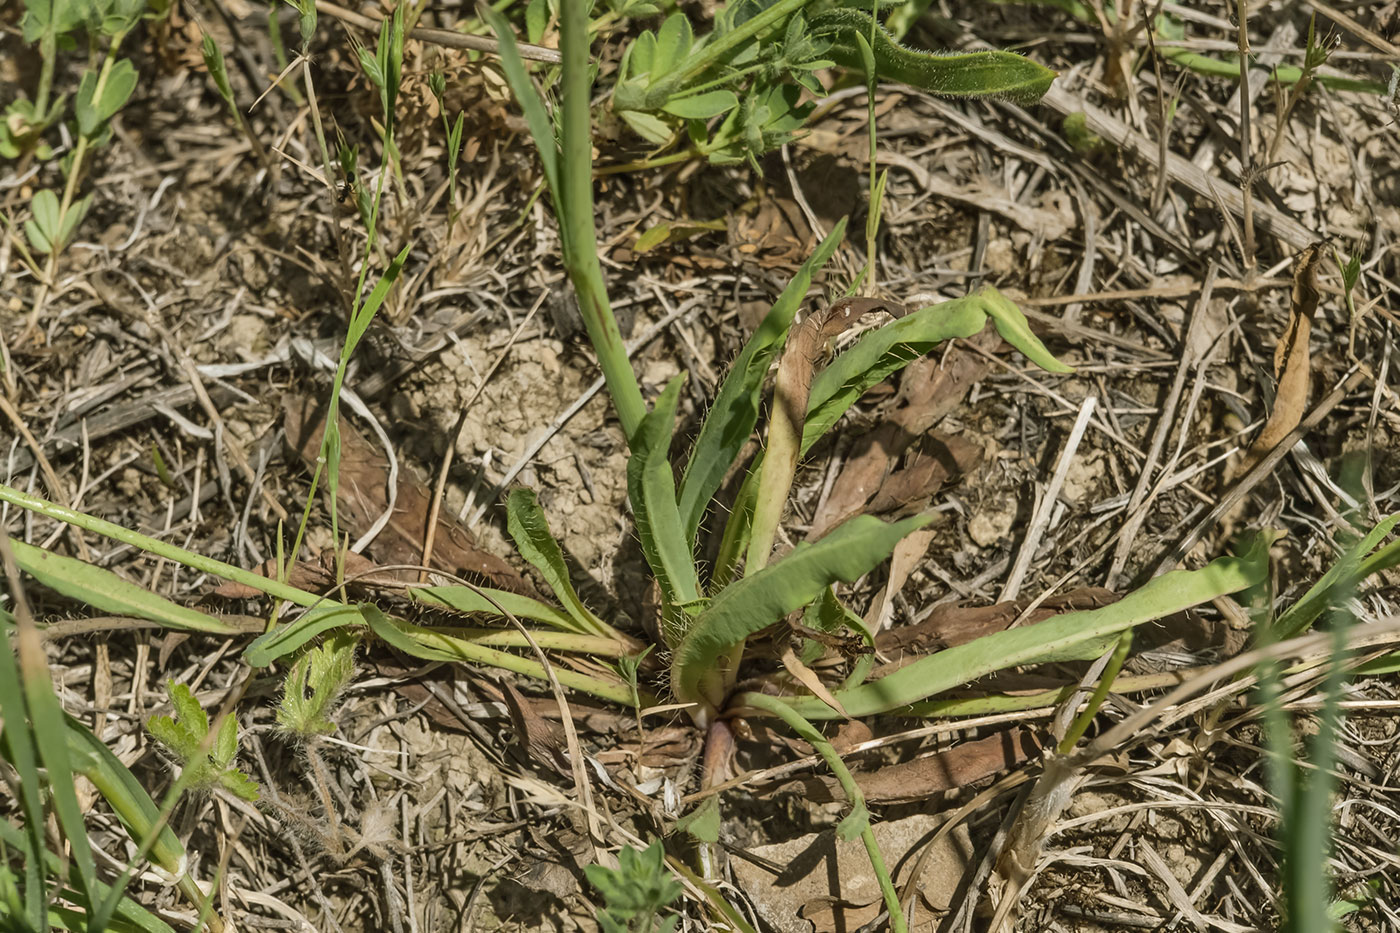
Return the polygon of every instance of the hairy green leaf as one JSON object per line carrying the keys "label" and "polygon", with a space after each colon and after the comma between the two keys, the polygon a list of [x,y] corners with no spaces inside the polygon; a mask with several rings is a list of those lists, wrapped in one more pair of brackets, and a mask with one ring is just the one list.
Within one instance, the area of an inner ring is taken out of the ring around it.
{"label": "hairy green leaf", "polygon": [[576,623],[572,630],[583,633],[608,634],[609,628],[585,606],[573,587],[563,553],[551,531],[546,517],[532,490],[521,487],[510,491],[507,500],[507,528],[521,555],[540,572],[561,604]]}
{"label": "hairy green leaf", "polygon": [[1024,56],[1008,52],[980,52],[956,54],[938,54],[909,49],[898,44],[884,27],[874,23],[869,13],[862,10],[845,8],[825,11],[810,18],[813,36],[829,36],[835,40],[826,55],[845,67],[864,71],[866,65],[857,37],[864,38],[873,34],[874,41],[870,50],[879,79],[903,83],[935,95],[953,97],[1006,97],[1021,103],[1033,103],[1043,97],[1057,74]]}
{"label": "hairy green leaf", "polygon": [[679,505],[687,540],[693,542],[711,500],[757,422],[764,379],[811,284],[813,277],[831,257],[844,238],[846,223],[844,217],[800,268],[744,347],[730,369],[702,426],[681,483]]}
{"label": "hairy green leaf", "polygon": [[678,510],[673,474],[668,455],[680,389],[684,381],[683,374],[672,379],[629,442],[632,453],[627,468],[630,498],[643,551],[668,605],[692,603],[700,598],[698,579],[689,543]]}
{"label": "hairy green leaf", "polygon": [[672,665],[672,688],[679,701],[700,704],[691,714],[700,722],[706,722],[724,698],[702,690],[702,679],[712,672],[723,655],[752,635],[819,597],[827,586],[837,581],[852,582],[887,558],[900,539],[929,520],[920,516],[889,524],[870,516],[857,516],[814,544],[803,544],[777,562],[729,586],[716,595],[708,608],[699,614],[675,652]]}
{"label": "hairy green leaf", "polygon": [[[1063,614],[1039,623],[995,633],[916,661],[884,677],[835,694],[850,716],[860,717],[895,711],[985,675],[1015,666],[1098,657],[1111,647],[1123,631],[1245,588],[1263,579],[1268,570],[1269,535],[1261,534],[1241,556],[1221,558],[1196,571],[1175,571],[1162,575],[1112,605],[1098,609]],[[791,707],[807,719],[827,719],[839,715],[816,697],[791,700]]]}
{"label": "hairy green leaf", "polygon": [[64,595],[106,612],[150,620],[171,629],[228,635],[237,634],[239,630],[214,617],[176,604],[123,579],[111,572],[76,559],[55,554],[12,538],[11,543],[20,567],[46,586]]}

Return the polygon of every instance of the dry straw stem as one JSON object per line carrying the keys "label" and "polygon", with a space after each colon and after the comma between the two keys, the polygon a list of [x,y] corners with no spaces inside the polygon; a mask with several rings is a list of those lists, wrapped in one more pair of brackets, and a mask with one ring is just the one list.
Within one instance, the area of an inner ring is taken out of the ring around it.
{"label": "dry straw stem", "polygon": [[[406,32],[406,38],[413,39],[449,48],[498,54],[499,46],[494,38],[472,35],[455,31],[426,27],[416,27]],[[373,32],[377,33],[380,27],[380,21],[323,0],[317,0],[316,7],[318,11]],[[559,63],[561,59],[559,51],[529,44],[517,43],[517,48],[522,58],[549,63]]]}

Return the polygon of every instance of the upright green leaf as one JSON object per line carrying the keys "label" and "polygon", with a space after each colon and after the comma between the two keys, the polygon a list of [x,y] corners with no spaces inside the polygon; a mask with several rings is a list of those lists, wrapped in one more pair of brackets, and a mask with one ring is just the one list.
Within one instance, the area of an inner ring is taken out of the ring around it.
{"label": "upright green leaf", "polygon": [[669,605],[692,603],[700,598],[698,579],[689,539],[685,534],[677,504],[673,473],[668,455],[680,389],[684,381],[683,373],[672,379],[629,442],[631,450],[627,471],[630,498],[643,551]]}
{"label": "upright green leaf", "polygon": [[559,146],[555,134],[553,122],[520,57],[513,29],[505,16],[489,5],[481,7],[481,14],[496,35],[499,45],[500,64],[513,93],[520,104],[540,157],[549,189],[557,195],[559,178]]}
{"label": "upright green leaf", "polygon": [[507,499],[507,528],[521,555],[540,572],[565,610],[576,622],[575,631],[593,634],[611,634],[609,628],[585,606],[572,584],[562,550],[550,529],[547,519],[532,490],[522,487],[511,490]]}
{"label": "upright green leaf", "polygon": [[757,422],[763,382],[774,358],[781,349],[792,320],[805,298],[813,277],[831,257],[844,238],[846,221],[843,217],[796,273],[732,365],[702,426],[681,483],[679,505],[687,541],[694,542],[698,529],[711,500]]}

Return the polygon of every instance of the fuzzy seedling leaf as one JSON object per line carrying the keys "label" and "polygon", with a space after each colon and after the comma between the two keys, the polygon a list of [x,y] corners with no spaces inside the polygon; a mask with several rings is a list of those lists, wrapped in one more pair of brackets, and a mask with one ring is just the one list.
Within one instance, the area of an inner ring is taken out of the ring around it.
{"label": "fuzzy seedling leaf", "polygon": [[167,693],[174,709],[174,716],[153,716],[147,722],[147,731],[176,756],[181,770],[180,779],[190,790],[203,791],[220,784],[246,800],[252,801],[258,798],[258,785],[234,765],[237,752],[237,720],[232,714],[225,718],[211,746],[206,750],[203,746],[209,736],[209,719],[187,684],[167,681]]}
{"label": "fuzzy seedling leaf", "polygon": [[328,637],[323,644],[306,651],[294,664],[286,677],[283,698],[277,710],[277,719],[282,728],[290,734],[306,737],[331,734],[336,727],[330,718],[344,688],[353,676],[358,638],[348,632],[338,631]]}
{"label": "fuzzy seedling leaf", "polygon": [[584,868],[587,878],[603,897],[605,908],[598,916],[601,924],[605,916],[614,924],[620,924],[616,929],[629,930],[628,921],[645,914],[654,914],[670,906],[682,892],[680,884],[670,877],[664,866],[664,849],[658,839],[642,852],[627,845],[618,854],[619,866],[615,869],[595,864]]}

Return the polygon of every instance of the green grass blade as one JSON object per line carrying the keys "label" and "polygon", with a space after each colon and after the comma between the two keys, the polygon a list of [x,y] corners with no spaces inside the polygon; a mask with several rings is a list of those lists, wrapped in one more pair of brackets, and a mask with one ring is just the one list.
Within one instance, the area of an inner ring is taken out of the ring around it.
{"label": "green grass blade", "polygon": [[483,3],[479,8],[480,14],[496,35],[499,45],[499,60],[507,81],[522,110],[539,154],[549,188],[553,192],[559,192],[559,150],[553,124],[543,102],[520,57],[514,31],[505,16],[489,5]]}
{"label": "green grass blade", "polygon": [[91,781],[105,799],[133,839],[140,843],[150,840],[148,854],[153,862],[169,873],[178,874],[186,857],[184,848],[170,828],[162,825],[158,833],[151,838],[160,822],[160,810],[144,787],[124,764],[82,723],[65,714],[59,732],[76,770]]}
{"label": "green grass blade", "polygon": [[95,891],[96,874],[94,862],[82,812],[77,801],[68,747],[65,740],[65,715],[52,688],[51,674],[37,627],[22,615],[16,620],[15,639],[19,665],[19,679],[39,761],[45,769],[44,786],[48,787],[52,809],[62,833],[69,843],[73,862],[76,867],[83,892]]}
{"label": "green grass blade", "polygon": [[631,454],[627,467],[629,495],[643,552],[660,586],[666,602],[671,605],[692,603],[700,598],[698,578],[689,541],[684,529],[677,503],[673,471],[668,457],[681,385],[685,381],[682,374],[671,380],[630,441]]}
{"label": "green grass blade", "polygon": [[[455,663],[468,662],[506,670],[544,681],[549,680],[540,662],[449,636],[437,631],[387,617],[372,604],[362,604],[361,612],[376,636],[404,654],[422,659]],[[631,686],[619,680],[611,681],[556,667],[555,674],[560,684],[624,706],[632,706],[634,698]],[[653,705],[656,699],[644,691],[639,699],[643,705]]]}
{"label": "green grass blade", "polygon": [[716,595],[709,607],[700,613],[675,652],[672,665],[672,687],[679,701],[701,703],[697,719],[703,722],[724,697],[705,694],[701,685],[725,653],[757,632],[816,599],[832,582],[852,582],[884,560],[904,536],[927,523],[928,517],[918,516],[890,524],[869,516],[857,516],[814,544],[803,544],[777,562],[729,586]]}
{"label": "green grass blade", "polygon": [[10,543],[20,567],[50,589],[103,611],[146,619],[171,629],[227,635],[238,634],[238,630],[214,617],[179,605],[121,578],[112,572],[76,559],[52,553],[13,538]]}
{"label": "green grass blade", "polygon": [[[1099,609],[1063,614],[1034,625],[998,632],[918,660],[882,678],[835,694],[849,715],[856,718],[904,709],[912,704],[985,675],[1015,666],[1066,660],[1083,660],[1097,657],[1113,646],[1123,631],[1253,585],[1267,575],[1269,534],[1258,535],[1242,556],[1221,558],[1196,571],[1174,571],[1158,577],[1114,604]],[[835,718],[838,714],[816,697],[790,701],[797,713],[809,719]]]}
{"label": "green grass blade", "polygon": [[1400,560],[1400,544],[1395,543],[1378,551],[1377,547],[1393,530],[1400,521],[1400,513],[1382,520],[1364,538],[1348,549],[1308,591],[1273,623],[1273,639],[1282,641],[1303,634],[1328,608],[1341,605],[1352,593],[1357,585],[1368,576]]}
{"label": "green grass blade", "polygon": [[13,644],[12,618],[0,608],[0,620],[4,621],[5,641],[4,650],[0,652],[0,719],[5,724],[0,736],[0,753],[17,772],[20,809],[25,817],[23,838],[9,843],[24,854],[23,913],[30,929],[43,930],[46,916],[45,894],[39,854],[46,851],[43,806],[40,794],[41,782],[38,767],[38,757],[28,717],[16,659],[17,646]]}
{"label": "green grass blade", "polygon": [[763,383],[773,360],[782,347],[788,330],[810,287],[813,277],[831,257],[844,239],[846,219],[842,218],[790,281],[732,365],[699,432],[680,486],[679,506],[687,540],[693,542],[711,500],[758,421]]}
{"label": "green grass blade", "polygon": [[447,608],[463,613],[484,613],[499,617],[501,608],[520,618],[539,622],[564,632],[577,632],[578,624],[573,618],[553,607],[534,599],[497,589],[460,586],[412,587],[406,591],[410,600],[426,606]]}
{"label": "green grass blade", "polygon": [[508,530],[521,555],[540,572],[563,607],[575,622],[572,630],[580,633],[597,634],[611,634],[611,629],[586,607],[573,587],[562,550],[551,532],[547,519],[532,490],[523,487],[510,490],[507,501],[507,520]]}
{"label": "green grass blade", "polygon": [[[119,901],[113,915],[114,921],[108,929],[121,930],[127,929],[151,933],[175,933],[170,926],[124,894]],[[63,876],[64,863],[58,856],[44,848],[34,859],[35,870],[55,879]],[[0,844],[24,851],[24,833],[4,820],[0,820]],[[84,893],[70,888],[63,888],[58,892],[60,896],[82,906],[87,903]],[[95,894],[100,897],[108,896],[112,887],[98,880],[95,884]],[[81,922],[70,924],[70,929],[86,929],[86,915],[73,913],[73,919]]]}

